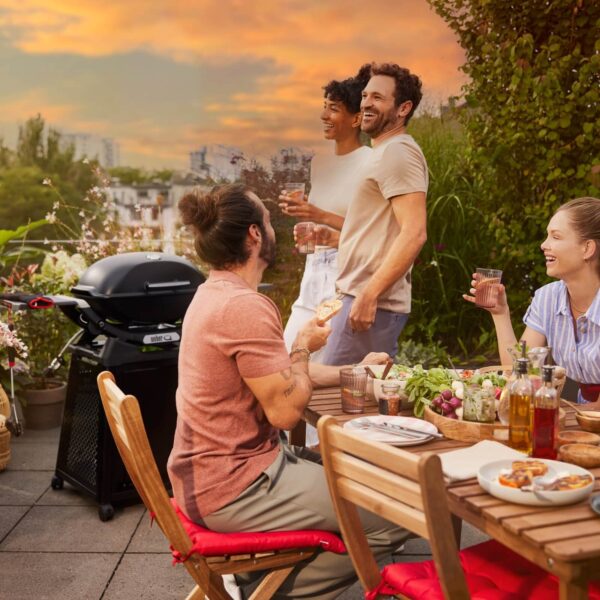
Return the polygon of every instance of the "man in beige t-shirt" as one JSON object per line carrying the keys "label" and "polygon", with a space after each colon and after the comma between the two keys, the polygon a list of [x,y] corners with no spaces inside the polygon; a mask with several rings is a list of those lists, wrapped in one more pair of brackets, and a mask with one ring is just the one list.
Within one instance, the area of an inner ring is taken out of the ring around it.
{"label": "man in beige t-shirt", "polygon": [[322,364],[337,365],[355,362],[368,351],[380,351],[396,356],[398,337],[407,321],[411,306],[410,270],[426,239],[426,195],[428,184],[427,163],[420,148],[411,136],[406,134],[406,125],[421,100],[421,83],[418,77],[395,64],[373,64],[362,66],[359,75],[369,70],[371,77],[362,94],[362,130],[371,136],[373,147],[371,156],[363,170],[361,180],[350,206],[340,235],[338,260],[340,272],[336,287],[342,295],[344,307],[332,321],[332,333],[322,356]]}

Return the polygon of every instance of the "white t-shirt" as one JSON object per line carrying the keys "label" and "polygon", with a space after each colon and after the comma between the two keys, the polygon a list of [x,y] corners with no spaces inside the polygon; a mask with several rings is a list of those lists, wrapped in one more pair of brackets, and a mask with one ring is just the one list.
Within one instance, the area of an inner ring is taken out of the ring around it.
{"label": "white t-shirt", "polygon": [[[311,162],[311,189],[309,195],[309,202],[326,211],[345,217],[350,203],[356,192],[363,166],[368,162],[372,152],[368,146],[363,146],[345,155],[316,155]],[[316,307],[323,301],[336,296],[335,283],[338,276],[337,257],[337,249],[318,246],[315,253],[307,255],[305,268],[299,294],[294,304],[284,332],[285,345],[290,349],[300,327],[312,316]]]}
{"label": "white t-shirt", "polygon": [[341,155],[332,154],[322,155],[316,155],[311,161],[311,188],[308,200],[317,207],[340,216],[345,217],[349,205],[356,192],[356,188],[360,179],[360,170],[372,152],[371,148],[365,146],[361,147],[349,153]]}

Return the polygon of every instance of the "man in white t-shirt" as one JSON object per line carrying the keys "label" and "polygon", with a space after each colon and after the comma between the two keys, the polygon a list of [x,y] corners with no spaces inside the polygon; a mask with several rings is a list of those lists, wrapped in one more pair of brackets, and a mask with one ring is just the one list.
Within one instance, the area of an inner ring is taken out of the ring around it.
{"label": "man in white t-shirt", "polygon": [[428,172],[426,160],[414,139],[406,133],[406,126],[421,100],[421,82],[417,76],[395,64],[372,64],[361,67],[358,77],[369,74],[370,78],[362,94],[362,130],[372,138],[373,151],[363,170],[340,235],[338,261],[340,273],[337,282],[337,289],[343,296],[344,307],[331,322],[333,331],[321,358],[323,364],[337,365],[356,362],[368,351],[382,351],[394,356],[397,352],[397,340],[408,318],[411,306],[411,268],[426,239],[426,195],[428,184]]}

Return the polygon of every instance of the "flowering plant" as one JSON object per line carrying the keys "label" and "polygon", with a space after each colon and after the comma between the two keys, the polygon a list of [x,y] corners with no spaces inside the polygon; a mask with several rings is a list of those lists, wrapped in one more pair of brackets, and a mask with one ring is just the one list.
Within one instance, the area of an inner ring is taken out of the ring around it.
{"label": "flowering plant", "polygon": [[[25,387],[46,387],[46,372],[53,359],[57,356],[67,340],[77,329],[59,310],[26,310],[15,313],[13,318],[15,327],[29,352],[17,366],[16,380],[19,385]],[[81,272],[88,266],[80,254],[69,255],[64,250],[53,253],[47,253],[38,271],[38,265],[34,264],[23,267],[15,266],[9,276],[1,278],[7,291],[36,294],[65,294],[77,281]]]}

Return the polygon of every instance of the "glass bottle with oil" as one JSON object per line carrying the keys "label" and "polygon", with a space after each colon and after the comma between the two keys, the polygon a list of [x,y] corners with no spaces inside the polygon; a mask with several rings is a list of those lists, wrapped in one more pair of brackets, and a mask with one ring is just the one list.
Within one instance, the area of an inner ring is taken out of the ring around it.
{"label": "glass bottle with oil", "polygon": [[533,457],[555,460],[557,456],[557,446],[559,407],[559,401],[556,389],[553,384],[553,375],[554,367],[550,366],[542,366],[542,386],[536,393],[534,399],[532,452]]}
{"label": "glass bottle with oil", "polygon": [[509,438],[509,445],[515,449],[530,455],[532,450],[532,442],[533,388],[531,381],[528,376],[529,360],[525,358],[520,358],[516,360],[517,366],[517,376],[510,388]]}

